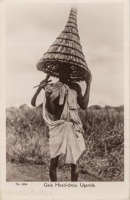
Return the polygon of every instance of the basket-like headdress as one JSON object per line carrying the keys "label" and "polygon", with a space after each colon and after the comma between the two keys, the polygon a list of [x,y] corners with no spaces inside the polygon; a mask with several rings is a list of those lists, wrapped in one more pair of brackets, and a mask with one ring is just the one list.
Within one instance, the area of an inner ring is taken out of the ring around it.
{"label": "basket-like headdress", "polygon": [[64,29],[61,33],[56,39],[54,43],[52,44],[48,50],[39,61],[37,64],[37,69],[46,73],[50,75],[50,76],[59,77],[59,67],[64,66],[64,68],[68,66],[69,68],[70,66],[70,75],[69,80],[74,82],[77,81],[83,81],[87,76],[89,79],[90,73],[90,71],[86,62],[85,59],[84,55],[82,51],[82,47],[80,43],[80,38],[78,33],[77,24],[77,10],[73,7],[70,12],[69,18],[66,25]]}

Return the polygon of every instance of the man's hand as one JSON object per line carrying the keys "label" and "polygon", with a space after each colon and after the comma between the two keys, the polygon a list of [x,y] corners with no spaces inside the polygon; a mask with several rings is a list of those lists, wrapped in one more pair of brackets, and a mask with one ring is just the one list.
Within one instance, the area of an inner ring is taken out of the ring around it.
{"label": "man's hand", "polygon": [[50,76],[47,75],[47,76],[44,80],[40,82],[39,88],[42,89],[44,89],[45,86],[49,84],[47,83],[49,83],[53,80],[48,80]]}
{"label": "man's hand", "polygon": [[85,82],[88,84],[90,84],[92,80],[92,75],[91,72],[89,78],[87,77],[85,77]]}

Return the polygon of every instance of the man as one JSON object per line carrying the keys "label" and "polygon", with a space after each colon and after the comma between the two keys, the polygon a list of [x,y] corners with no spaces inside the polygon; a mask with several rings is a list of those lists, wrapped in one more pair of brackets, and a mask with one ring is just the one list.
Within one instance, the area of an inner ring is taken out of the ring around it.
{"label": "man", "polygon": [[[78,161],[85,149],[85,145],[82,134],[83,133],[82,124],[80,120],[78,115],[77,104],[79,105],[81,109],[86,110],[89,100],[90,87],[91,79],[91,75],[89,81],[87,77],[85,81],[86,83],[86,90],[84,96],[82,96],[82,92],[80,87],[78,83],[74,83],[69,81],[68,82],[71,72],[69,67],[60,66],[59,69],[59,80],[57,83],[49,85],[47,84],[51,81],[47,78],[41,82],[39,87],[32,99],[31,103],[34,107],[36,104],[36,99],[41,90],[41,89],[45,89],[45,100],[43,104],[43,117],[45,121],[49,128],[49,134],[50,136],[49,141],[51,156],[50,166],[49,173],[51,181],[57,181],[57,169],[59,156],[62,154],[66,154],[66,163],[70,163],[71,167],[71,181],[78,181]],[[49,119],[49,113],[54,116],[54,120]]]}

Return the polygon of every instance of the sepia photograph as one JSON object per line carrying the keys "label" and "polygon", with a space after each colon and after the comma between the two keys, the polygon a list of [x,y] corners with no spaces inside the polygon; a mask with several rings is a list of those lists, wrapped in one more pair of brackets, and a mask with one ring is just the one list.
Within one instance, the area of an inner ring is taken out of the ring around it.
{"label": "sepia photograph", "polygon": [[125,138],[125,110],[129,108],[125,105],[129,102],[125,98],[125,67],[126,63],[125,50],[125,6],[122,1],[92,2],[57,3],[35,2],[27,1],[21,2],[13,1],[15,2],[5,4],[5,69],[5,127],[5,143],[6,183],[13,183],[17,185],[21,183],[45,183],[43,187],[53,187],[53,182],[55,182],[55,186],[71,187],[77,187],[76,183],[83,187],[95,187],[96,183],[124,183],[125,179],[125,145],[127,146],[129,138]]}
{"label": "sepia photograph", "polygon": [[7,55],[6,53],[8,83],[7,84],[6,134],[7,144],[7,181],[79,181],[124,181],[124,118],[123,79],[124,68],[123,59],[123,4],[117,4],[109,3],[107,4],[52,5],[40,4],[23,4],[7,5],[7,17],[6,21],[7,31]]}

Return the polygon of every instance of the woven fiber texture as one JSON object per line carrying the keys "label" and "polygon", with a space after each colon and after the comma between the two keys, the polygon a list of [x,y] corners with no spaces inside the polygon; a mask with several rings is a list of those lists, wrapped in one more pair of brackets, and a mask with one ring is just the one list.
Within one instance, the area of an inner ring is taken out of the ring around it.
{"label": "woven fiber texture", "polygon": [[82,47],[80,43],[80,39],[77,26],[77,10],[74,8],[72,8],[66,25],[62,32],[61,33],[56,39],[54,43],[52,44],[48,50],[39,61],[37,64],[37,69],[46,73],[50,75],[50,76],[59,77],[59,67],[64,67],[65,71],[68,67],[70,72],[69,81],[75,82],[79,81],[83,81],[87,77],[89,79],[91,73],[85,60],[85,57],[82,51]]}

